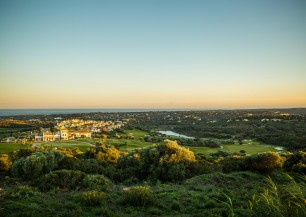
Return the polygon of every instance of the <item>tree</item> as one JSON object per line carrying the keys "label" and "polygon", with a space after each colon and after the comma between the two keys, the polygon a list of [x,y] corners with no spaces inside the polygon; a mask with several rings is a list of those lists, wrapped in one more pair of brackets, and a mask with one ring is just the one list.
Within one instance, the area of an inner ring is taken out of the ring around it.
{"label": "tree", "polygon": [[40,151],[32,153],[29,157],[25,158],[23,157],[13,163],[12,170],[12,172],[15,177],[19,177],[27,179],[34,179],[44,174],[48,173],[52,171],[57,167],[59,162],[64,158],[64,155],[61,153],[53,151],[45,152],[47,151]]}
{"label": "tree", "polygon": [[200,146],[202,146],[214,148],[220,148],[221,146],[221,144],[217,141],[209,139],[210,140],[203,139],[199,139],[199,141],[198,141]]}
{"label": "tree", "polygon": [[0,172],[8,172],[10,169],[12,165],[12,162],[10,158],[7,154],[1,154],[0,157]]}
{"label": "tree", "polygon": [[97,147],[93,148],[91,148],[84,153],[85,157],[89,159],[92,158],[99,160],[103,160],[108,162],[112,164],[116,164],[121,154],[119,150],[112,146],[108,146],[107,148],[104,144],[99,144],[98,142]]}
{"label": "tree", "polygon": [[251,170],[265,173],[275,171],[273,170],[279,169],[282,167],[284,160],[280,155],[274,152],[266,152],[268,153],[263,153],[257,154],[247,157],[244,158],[243,166],[247,169]]}
{"label": "tree", "polygon": [[142,149],[137,149],[133,151],[124,157],[120,158],[119,163],[119,168],[124,169],[123,176],[129,177],[133,176],[138,178],[139,180],[143,180],[149,178],[154,180],[158,179],[162,181],[179,181],[191,176],[191,166],[196,160],[193,152],[184,147],[178,145],[176,141],[166,140],[162,144]]}

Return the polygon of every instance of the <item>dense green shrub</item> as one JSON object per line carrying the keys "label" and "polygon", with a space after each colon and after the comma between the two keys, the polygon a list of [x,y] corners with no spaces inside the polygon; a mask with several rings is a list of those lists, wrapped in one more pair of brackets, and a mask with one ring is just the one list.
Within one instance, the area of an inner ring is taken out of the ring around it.
{"label": "dense green shrub", "polygon": [[301,162],[298,163],[292,166],[292,171],[303,174],[306,174],[306,164]]}
{"label": "dense green shrub", "polygon": [[26,158],[35,152],[41,152],[58,151],[53,148],[54,147],[37,146],[34,148],[24,148],[17,150],[19,151],[14,151],[11,155],[13,161],[17,160],[23,157]]}
{"label": "dense green shrub", "polygon": [[149,178],[154,181],[156,179],[158,179],[162,181],[171,181],[173,182],[180,181],[192,176],[192,172],[193,167],[192,167],[186,162],[184,163],[161,163],[154,169],[152,174]]}
{"label": "dense green shrub", "polygon": [[82,203],[88,206],[93,206],[98,205],[102,203],[105,197],[105,193],[103,192],[93,191],[89,191],[87,192],[83,192],[81,196]]}
{"label": "dense green shrub", "polygon": [[39,195],[39,193],[35,188],[25,185],[21,185],[23,186],[18,186],[15,188],[14,188],[12,193],[11,194],[12,197],[20,198],[31,197],[37,195]]}
{"label": "dense green shrub", "polygon": [[81,160],[77,158],[73,157],[68,157],[66,156],[59,162],[58,169],[60,169],[75,170],[79,170],[80,164],[81,164]]}
{"label": "dense green shrub", "polygon": [[29,156],[26,158],[23,157],[17,160],[13,163],[12,169],[12,173],[15,177],[19,177],[27,179],[33,179],[37,178],[43,174],[44,174],[48,173],[52,171],[57,167],[59,162],[64,158],[64,155],[58,152],[52,151],[47,152],[45,151],[39,151],[33,153]]}
{"label": "dense green shrub", "polygon": [[200,154],[196,154],[196,163],[192,164],[193,168],[193,174],[198,175],[208,173],[216,172],[220,172],[222,171],[222,167],[221,163],[224,158],[222,157],[213,157],[209,155]]}
{"label": "dense green shrub", "polygon": [[243,170],[243,157],[238,155],[233,155],[235,156],[229,156],[224,158],[221,163],[222,165],[222,171],[228,173],[228,172],[239,171]]}
{"label": "dense green shrub", "polygon": [[191,176],[192,170],[192,164],[196,162],[195,158],[194,153],[185,148],[178,145],[176,141],[166,140],[164,143],[157,146],[152,146],[147,148],[135,150],[119,160],[119,168],[123,169],[122,176],[123,174],[123,179],[133,176],[139,179],[139,180],[143,180],[148,178],[154,180],[158,179],[162,181],[179,181]]}
{"label": "dense green shrub", "polygon": [[215,157],[227,157],[233,155],[232,153],[231,155],[231,153],[219,150],[220,151],[214,152],[216,153],[211,153],[210,156]]}
{"label": "dense green shrub", "polygon": [[58,169],[78,170],[81,171],[85,172],[87,174],[100,174],[104,175],[109,178],[112,179],[116,176],[116,167],[112,164],[109,163],[105,161],[101,161],[96,159],[80,159],[73,157],[66,157],[58,164]]}
{"label": "dense green shrub", "polygon": [[0,173],[3,172],[7,172],[11,169],[12,163],[12,162],[10,158],[7,154],[0,154]]}
{"label": "dense green shrub", "polygon": [[250,156],[245,157],[243,161],[243,167],[248,170],[251,170],[265,173],[267,172],[271,172],[278,169],[282,168],[283,163],[284,159],[278,154],[274,152],[266,152],[268,153],[263,153],[257,154]]}
{"label": "dense green shrub", "polygon": [[154,205],[157,201],[156,197],[155,196],[149,187],[137,186],[133,186],[135,187],[132,187],[124,189],[123,199],[123,203],[128,204],[134,206],[141,206]]}
{"label": "dense green shrub", "polygon": [[109,190],[113,187],[113,183],[108,178],[103,175],[86,175],[83,180],[83,186],[91,190],[95,190],[104,191]]}
{"label": "dense green shrub", "polygon": [[14,161],[19,159],[23,157],[25,158],[29,156],[34,152],[35,152],[35,149],[33,148],[25,148],[21,149],[17,151],[13,152],[12,157]]}
{"label": "dense green shrub", "polygon": [[299,173],[306,174],[306,152],[302,151],[300,151],[289,155],[284,163],[284,166],[283,166],[286,170],[291,171],[297,172]]}
{"label": "dense green shrub", "polygon": [[105,161],[101,161],[94,159],[81,159],[77,168],[77,170],[79,170],[84,172],[87,174],[102,174],[111,179],[115,176],[116,172],[116,170],[115,166]]}
{"label": "dense green shrub", "polygon": [[206,139],[199,139],[198,143],[200,147],[201,146],[213,148],[219,148],[221,147],[221,143],[217,141],[209,139],[208,140]]}
{"label": "dense green shrub", "polygon": [[74,190],[81,187],[82,186],[82,182],[86,174],[80,171],[66,170],[58,170],[50,173],[38,180],[38,185],[41,190],[48,190],[56,188],[63,189],[70,189]]}
{"label": "dense green shrub", "polygon": [[56,147],[56,151],[61,153],[67,157],[73,158],[74,157],[79,157],[83,152],[80,151],[78,147],[73,148],[73,149],[61,147]]}

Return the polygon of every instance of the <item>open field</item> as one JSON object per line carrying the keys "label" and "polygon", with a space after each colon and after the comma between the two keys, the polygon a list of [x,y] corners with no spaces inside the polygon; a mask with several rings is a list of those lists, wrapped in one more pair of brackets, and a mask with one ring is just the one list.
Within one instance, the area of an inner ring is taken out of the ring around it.
{"label": "open field", "polygon": [[6,153],[16,151],[20,149],[26,148],[30,148],[32,146],[28,145],[23,145],[19,143],[0,143],[0,153]]}
{"label": "open field", "polygon": [[17,128],[2,127],[1,127],[0,129],[0,133],[4,133],[19,132],[24,130],[28,130],[32,129],[31,127]]}
{"label": "open field", "polygon": [[77,147],[78,148],[82,151],[85,151],[90,147],[94,145],[89,141],[85,141],[71,140],[66,140],[68,141],[51,142],[35,143],[37,145],[51,146],[56,147],[73,148]]}
{"label": "open field", "polygon": [[25,128],[0,128],[0,132],[1,134],[10,133],[18,132],[23,130]]}
{"label": "open field", "polygon": [[17,131],[15,130],[17,129],[8,128],[0,128],[0,133],[3,132]]}
{"label": "open field", "polygon": [[143,139],[148,133],[144,131],[136,129],[132,130],[126,130],[126,132],[127,134],[132,133],[134,135],[135,139]]}
{"label": "open field", "polygon": [[[220,150],[230,152],[238,152],[241,150],[245,150],[247,154],[251,154],[270,151],[277,151],[274,146],[266,145],[223,145],[223,149],[219,148],[197,147],[186,147],[195,153],[212,153],[216,152]],[[106,144],[115,145],[113,146],[122,145],[119,150],[129,152],[137,148],[142,148],[147,147],[154,144],[152,143],[134,140],[120,139],[107,139],[105,142]],[[59,147],[71,148],[78,147],[82,151],[86,151],[88,147],[94,146],[90,142],[86,142],[73,140],[73,141],[50,142],[42,143],[37,144],[42,145],[48,146]],[[29,145],[25,145],[14,143],[0,143],[0,153],[6,153],[18,150],[24,148],[29,148]]]}
{"label": "open field", "polygon": [[147,147],[153,145],[153,143],[138,140],[120,139],[107,139],[105,142],[105,144],[114,145],[114,146],[118,146],[120,147],[119,150],[123,151],[128,152],[132,151],[134,149]]}
{"label": "open field", "polygon": [[[252,142],[246,141],[241,145],[237,144],[233,144],[223,145],[223,148],[194,147],[190,146],[189,149],[195,153],[204,153],[202,154],[213,153],[219,151],[219,150],[229,152],[238,152],[241,150],[245,150],[247,154],[253,154],[262,152],[273,151],[277,151],[274,146],[264,144],[260,144],[256,141],[253,140]],[[105,139],[104,142],[107,145],[112,145],[118,147],[120,151],[129,152],[137,148],[142,148],[150,146],[154,144],[150,142],[145,142],[143,138],[147,133],[143,131],[134,129],[135,130],[127,130],[126,133],[133,133],[135,139],[127,139],[123,138],[119,139],[115,138]],[[40,145],[58,147],[72,148],[77,147],[82,151],[86,151],[90,147],[94,146],[94,144],[100,140],[97,138],[93,138],[89,139],[84,139],[64,141],[54,142],[49,142],[35,143],[36,145]],[[29,148],[30,146],[23,145],[15,143],[0,143],[0,153],[6,153],[17,150],[23,148]],[[172,138],[175,139],[175,137]]]}
{"label": "open field", "polygon": [[200,153],[204,154],[218,152],[216,151],[234,152],[238,152],[241,150],[245,150],[247,154],[254,154],[262,152],[274,151],[275,152],[277,151],[274,146],[266,145],[248,145],[242,144],[244,145],[225,145],[221,146],[224,148],[217,148],[199,147],[189,147],[189,149],[195,153]]}

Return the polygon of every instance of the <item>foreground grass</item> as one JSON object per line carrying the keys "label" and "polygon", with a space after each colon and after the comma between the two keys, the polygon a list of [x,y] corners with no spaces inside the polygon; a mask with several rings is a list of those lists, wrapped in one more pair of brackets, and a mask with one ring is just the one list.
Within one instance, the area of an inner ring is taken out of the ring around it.
{"label": "foreground grass", "polygon": [[[34,188],[28,187],[26,183],[22,183],[18,180],[9,179],[5,180],[1,180],[2,189],[0,193],[0,216],[7,216],[98,216],[204,216],[283,216],[284,213],[293,213],[288,216],[303,216],[303,211],[306,211],[303,201],[305,198],[305,180],[299,183],[292,181],[292,178],[284,173],[272,174],[272,178],[262,175],[249,172],[238,172],[229,174],[216,173],[203,175],[192,178],[181,184],[158,184],[150,186],[156,199],[156,203],[146,206],[136,206],[125,203],[124,198],[124,189],[126,186],[119,184],[113,189],[106,192],[105,197],[100,203],[89,205],[82,202],[81,196],[86,189],[75,191],[55,190],[43,193]],[[290,208],[281,197],[281,194],[287,191],[298,199],[294,201],[300,206],[300,208],[292,203]],[[267,199],[273,199],[280,204],[268,204],[268,202],[260,199],[265,194]],[[141,183],[141,185],[147,185],[147,183]],[[278,193],[278,198],[274,195]]]}

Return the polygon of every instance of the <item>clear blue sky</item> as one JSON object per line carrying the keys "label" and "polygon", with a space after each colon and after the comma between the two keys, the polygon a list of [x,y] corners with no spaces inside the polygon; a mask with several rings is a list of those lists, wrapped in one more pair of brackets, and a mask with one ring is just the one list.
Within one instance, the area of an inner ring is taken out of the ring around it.
{"label": "clear blue sky", "polygon": [[306,0],[255,0],[203,0],[199,1],[159,0],[125,1],[64,0],[36,1],[0,0],[0,108],[221,108],[296,107],[306,106]]}

